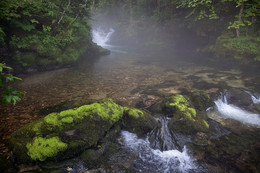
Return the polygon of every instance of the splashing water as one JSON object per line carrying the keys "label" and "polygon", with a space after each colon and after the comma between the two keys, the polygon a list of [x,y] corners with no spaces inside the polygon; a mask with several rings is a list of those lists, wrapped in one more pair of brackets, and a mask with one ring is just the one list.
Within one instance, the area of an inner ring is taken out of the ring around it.
{"label": "splashing water", "polygon": [[184,147],[182,152],[177,150],[173,150],[161,151],[158,149],[153,149],[150,147],[150,143],[148,139],[148,137],[145,141],[144,139],[140,139],[134,134],[126,131],[122,131],[121,135],[122,135],[123,140],[122,144],[135,153],[138,153],[139,157],[135,162],[134,166],[136,171],[139,172],[162,172],[166,173],[175,172],[198,172],[194,170],[198,169],[197,168],[193,160],[188,154],[188,150]]}
{"label": "splashing water", "polygon": [[[253,125],[259,127],[260,127],[260,115],[258,114],[252,113],[244,110],[234,105],[230,104],[228,104],[227,99],[225,95],[221,96],[223,97],[215,101],[215,104],[219,113],[225,118],[231,118],[237,120],[241,122],[249,125]],[[253,100],[253,97],[252,98]]]}
{"label": "splashing water", "polygon": [[257,98],[257,96],[252,96],[254,95],[251,96],[254,103],[255,104],[260,104],[260,98],[259,94]]}
{"label": "splashing water", "polygon": [[109,42],[111,37],[114,32],[114,29],[110,28],[108,32],[104,32],[101,28],[96,28],[98,29],[94,29],[92,32],[93,41],[92,39],[92,41],[98,45],[102,47],[108,46],[107,42],[108,43]]}
{"label": "splashing water", "polygon": [[162,117],[155,119],[162,125],[155,128],[148,134],[148,138],[150,143],[150,145],[153,149],[168,150],[177,149],[175,142],[176,144],[176,142],[168,127],[168,123],[170,119],[163,116],[160,116]]}

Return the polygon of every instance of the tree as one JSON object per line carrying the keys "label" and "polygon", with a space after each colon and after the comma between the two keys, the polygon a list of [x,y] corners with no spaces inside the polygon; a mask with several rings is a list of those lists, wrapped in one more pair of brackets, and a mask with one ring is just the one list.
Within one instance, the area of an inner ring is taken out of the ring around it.
{"label": "tree", "polygon": [[224,2],[233,2],[236,8],[240,8],[239,12],[235,17],[238,19],[233,22],[230,22],[230,26],[228,27],[229,29],[234,28],[236,31],[236,36],[239,37],[240,35],[240,28],[243,27],[254,25],[255,25],[257,18],[257,17],[260,13],[260,1],[258,0],[221,0]]}

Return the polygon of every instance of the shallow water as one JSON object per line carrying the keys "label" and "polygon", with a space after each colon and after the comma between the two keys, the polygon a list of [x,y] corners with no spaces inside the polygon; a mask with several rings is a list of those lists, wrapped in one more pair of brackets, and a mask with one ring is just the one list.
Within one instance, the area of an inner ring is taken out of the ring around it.
{"label": "shallow water", "polygon": [[[111,54],[103,57],[83,57],[74,67],[19,76],[24,79],[16,86],[26,94],[22,103],[18,103],[14,110],[13,107],[1,108],[1,122],[6,122],[0,129],[4,132],[2,138],[7,139],[11,132],[29,122],[39,118],[38,111],[43,108],[61,103],[68,100],[89,99],[98,100],[107,97],[113,98],[118,103],[125,106],[147,108],[152,105],[159,102],[165,95],[181,93],[181,92],[202,90],[208,93],[214,93],[222,89],[233,87],[242,88],[251,91],[257,91],[257,86],[260,86],[259,74],[254,73],[250,73],[237,67],[222,67],[218,65],[206,65],[199,60],[196,60],[185,57],[180,58],[174,54],[171,55],[153,51],[145,52],[141,50],[137,51],[133,49],[119,46],[104,45],[111,50]],[[122,134],[127,148],[135,150],[145,150],[139,157],[141,165],[135,164],[136,170],[143,166],[148,166],[143,168],[145,170],[138,172],[151,172],[152,164],[155,164],[156,170],[160,172],[199,172],[204,170],[199,170],[192,158],[188,153],[188,149],[184,148],[180,151],[176,150],[161,151],[157,149],[153,149],[148,146],[149,142],[143,139],[139,139],[133,134],[123,132]],[[259,97],[254,96],[256,102],[259,101]],[[157,167],[156,164],[160,164],[161,167]],[[173,164],[170,167],[168,163]]]}

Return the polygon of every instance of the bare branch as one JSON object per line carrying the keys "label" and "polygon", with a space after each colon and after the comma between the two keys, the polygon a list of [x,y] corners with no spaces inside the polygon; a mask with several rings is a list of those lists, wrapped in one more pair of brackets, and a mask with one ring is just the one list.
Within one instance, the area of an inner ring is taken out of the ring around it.
{"label": "bare branch", "polygon": [[65,8],[62,14],[60,20],[59,18],[58,25],[59,25],[63,18],[66,12],[66,9],[68,9],[70,5],[71,1],[72,0],[68,0],[68,3],[67,8]]}

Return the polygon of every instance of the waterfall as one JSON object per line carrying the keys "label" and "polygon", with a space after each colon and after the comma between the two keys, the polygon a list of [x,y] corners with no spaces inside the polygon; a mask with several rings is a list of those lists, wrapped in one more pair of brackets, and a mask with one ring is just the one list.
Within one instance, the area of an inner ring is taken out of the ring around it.
{"label": "waterfall", "polygon": [[114,32],[114,29],[110,28],[108,32],[106,32],[100,28],[96,28],[98,29],[94,29],[92,32],[92,36],[93,40],[92,41],[98,45],[102,47],[108,46],[108,42],[109,42],[111,37]]}
{"label": "waterfall", "polygon": [[197,169],[197,168],[195,163],[193,159],[189,156],[187,148],[185,146],[181,151],[173,149],[171,150],[162,151],[158,149],[155,149],[151,148],[150,143],[148,139],[148,137],[145,139],[141,139],[137,137],[138,136],[134,134],[126,131],[122,131],[121,133],[123,140],[122,144],[128,148],[132,153],[137,153],[138,155],[138,159],[134,161],[136,162],[134,164],[134,168],[136,172],[148,172],[153,173],[162,172],[166,173],[177,172],[201,172],[195,169]]}
{"label": "waterfall", "polygon": [[93,29],[92,32],[92,41],[98,45],[102,47],[111,51],[111,52],[122,53],[124,54],[127,53],[122,46],[112,45],[108,43],[111,41],[111,37],[114,33],[116,31],[112,28],[108,29],[110,30],[108,31],[103,30],[101,27],[96,28],[98,29]]}
{"label": "waterfall", "polygon": [[[227,98],[227,93],[222,93],[221,95],[215,102],[216,107],[219,113],[225,118],[229,118],[234,119],[241,122],[249,125],[253,125],[259,127],[260,127],[260,115],[255,113],[250,112],[242,109],[234,105],[228,103]],[[254,103],[255,103],[259,101],[258,99],[254,100],[252,96],[252,99]]]}

